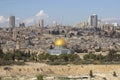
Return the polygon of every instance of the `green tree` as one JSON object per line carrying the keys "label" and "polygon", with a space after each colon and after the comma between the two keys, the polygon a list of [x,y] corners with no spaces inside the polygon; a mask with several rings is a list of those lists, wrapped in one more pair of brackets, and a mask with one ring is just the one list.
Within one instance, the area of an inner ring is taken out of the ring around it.
{"label": "green tree", "polygon": [[67,54],[65,53],[66,54],[61,54],[58,56],[61,61],[67,62],[69,60]]}
{"label": "green tree", "polygon": [[91,69],[89,75],[92,79],[93,76],[94,78],[92,70]]}
{"label": "green tree", "polygon": [[5,55],[4,53],[3,59],[7,61],[8,60],[13,60],[13,56],[15,56],[11,53],[6,53]]}
{"label": "green tree", "polygon": [[3,51],[0,47],[0,57],[1,59],[4,55]]}
{"label": "green tree", "polygon": [[43,75],[39,74],[37,76],[37,80],[43,80]]}
{"label": "green tree", "polygon": [[49,55],[48,59],[53,62],[58,59],[57,55]]}
{"label": "green tree", "polygon": [[27,58],[25,53],[21,51],[17,50],[15,50],[14,53],[14,58],[18,60],[26,60]]}
{"label": "green tree", "polygon": [[116,53],[117,53],[114,49],[110,49],[112,50],[109,50],[109,52],[107,56],[105,57],[107,57],[107,61],[114,61],[116,58]]}
{"label": "green tree", "polygon": [[80,57],[76,54],[70,54],[66,55],[68,56],[70,62],[75,61],[81,60],[80,59]]}
{"label": "green tree", "polygon": [[102,54],[98,54],[97,56],[96,54],[96,59],[100,61],[101,61],[105,58],[104,57]]}
{"label": "green tree", "polygon": [[22,55],[20,51],[16,50],[14,53],[15,57],[15,59],[20,60],[22,59]]}
{"label": "green tree", "polygon": [[113,73],[114,78],[115,77],[117,77],[117,75],[115,71]]}
{"label": "green tree", "polygon": [[76,54],[61,54],[58,56],[58,60],[62,62],[71,63],[72,63],[75,64],[73,63],[78,64],[80,60],[80,57]]}
{"label": "green tree", "polygon": [[96,55],[92,53],[88,53],[90,54],[87,54],[83,56],[84,60],[88,60],[93,59],[91,60],[96,60]]}
{"label": "green tree", "polygon": [[116,54],[116,60],[119,61],[120,61],[120,54]]}
{"label": "green tree", "polygon": [[38,55],[38,58],[41,62],[43,60],[47,60],[49,58],[50,54],[46,53],[43,53]]}
{"label": "green tree", "polygon": [[31,62],[32,61],[35,61],[36,59],[36,55],[37,54],[31,53],[29,58]]}

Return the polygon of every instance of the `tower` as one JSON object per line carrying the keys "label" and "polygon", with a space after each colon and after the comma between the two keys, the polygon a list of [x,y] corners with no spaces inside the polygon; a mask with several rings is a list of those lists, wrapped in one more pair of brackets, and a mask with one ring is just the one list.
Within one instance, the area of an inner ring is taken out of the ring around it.
{"label": "tower", "polygon": [[54,20],[52,26],[55,27],[57,27],[57,22],[55,21]]}
{"label": "tower", "polygon": [[14,28],[15,26],[15,16],[10,16],[9,21],[9,26],[10,28]]}
{"label": "tower", "polygon": [[38,26],[42,28],[43,26],[44,28],[44,20],[42,18],[39,22]]}
{"label": "tower", "polygon": [[90,26],[95,27],[97,27],[98,23],[98,16],[95,14],[94,14],[90,16],[89,21]]}
{"label": "tower", "polygon": [[17,30],[15,29],[13,29],[13,40],[17,40]]}

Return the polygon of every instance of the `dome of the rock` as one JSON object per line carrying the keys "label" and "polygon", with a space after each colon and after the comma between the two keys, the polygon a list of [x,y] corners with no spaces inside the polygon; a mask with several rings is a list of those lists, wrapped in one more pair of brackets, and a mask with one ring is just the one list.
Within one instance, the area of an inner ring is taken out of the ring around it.
{"label": "dome of the rock", "polygon": [[55,42],[55,46],[65,46],[66,44],[65,40],[61,38],[57,39]]}

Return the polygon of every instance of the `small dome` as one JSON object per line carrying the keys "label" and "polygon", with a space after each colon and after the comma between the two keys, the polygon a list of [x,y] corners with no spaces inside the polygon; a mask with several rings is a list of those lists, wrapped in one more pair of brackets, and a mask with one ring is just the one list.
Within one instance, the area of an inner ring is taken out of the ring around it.
{"label": "small dome", "polygon": [[55,46],[65,46],[66,44],[65,40],[61,38],[57,39],[55,42]]}

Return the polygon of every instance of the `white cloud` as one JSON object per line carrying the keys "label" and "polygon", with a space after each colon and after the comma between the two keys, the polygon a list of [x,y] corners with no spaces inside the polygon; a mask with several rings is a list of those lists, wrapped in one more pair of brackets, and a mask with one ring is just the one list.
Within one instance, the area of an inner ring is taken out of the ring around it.
{"label": "white cloud", "polygon": [[47,13],[46,14],[44,10],[40,10],[35,16],[28,18],[24,20],[23,19],[23,23],[24,21],[27,26],[33,24],[37,23],[40,19],[44,19],[44,20],[49,18],[48,14]]}
{"label": "white cloud", "polygon": [[0,16],[0,21],[1,21],[5,18],[3,16]]}
{"label": "white cloud", "polygon": [[[42,19],[47,20],[45,21],[49,20],[49,17],[47,13],[46,14],[44,10],[40,10],[38,13],[33,16],[27,18],[22,20],[20,18],[16,17],[16,25],[18,26],[20,22],[24,22],[26,25],[27,26],[38,23],[39,20]],[[0,26],[7,26],[5,25],[9,26],[9,17],[0,16]]]}
{"label": "white cloud", "polygon": [[4,16],[0,16],[0,23],[3,23],[7,21],[7,20]]}
{"label": "white cloud", "polygon": [[102,21],[109,21],[120,20],[120,18],[104,18],[106,19],[102,19]]}
{"label": "white cloud", "polygon": [[[0,16],[0,27],[9,27],[9,17]],[[17,17],[16,20],[16,24],[18,27],[19,21],[20,23],[20,18]]]}
{"label": "white cloud", "polygon": [[104,18],[106,19],[101,19],[102,23],[116,23],[120,24],[120,18]]}
{"label": "white cloud", "polygon": [[8,23],[7,22],[7,18],[3,17],[5,16],[0,16],[0,27],[4,27],[2,26],[6,27]]}
{"label": "white cloud", "polygon": [[16,20],[20,20],[21,19],[17,17]]}
{"label": "white cloud", "polygon": [[29,18],[23,21],[27,24],[30,24],[34,22],[34,18]]}
{"label": "white cloud", "polygon": [[35,16],[39,18],[48,18],[49,17],[48,14],[45,13],[44,10],[40,10],[39,13],[38,12]]}

